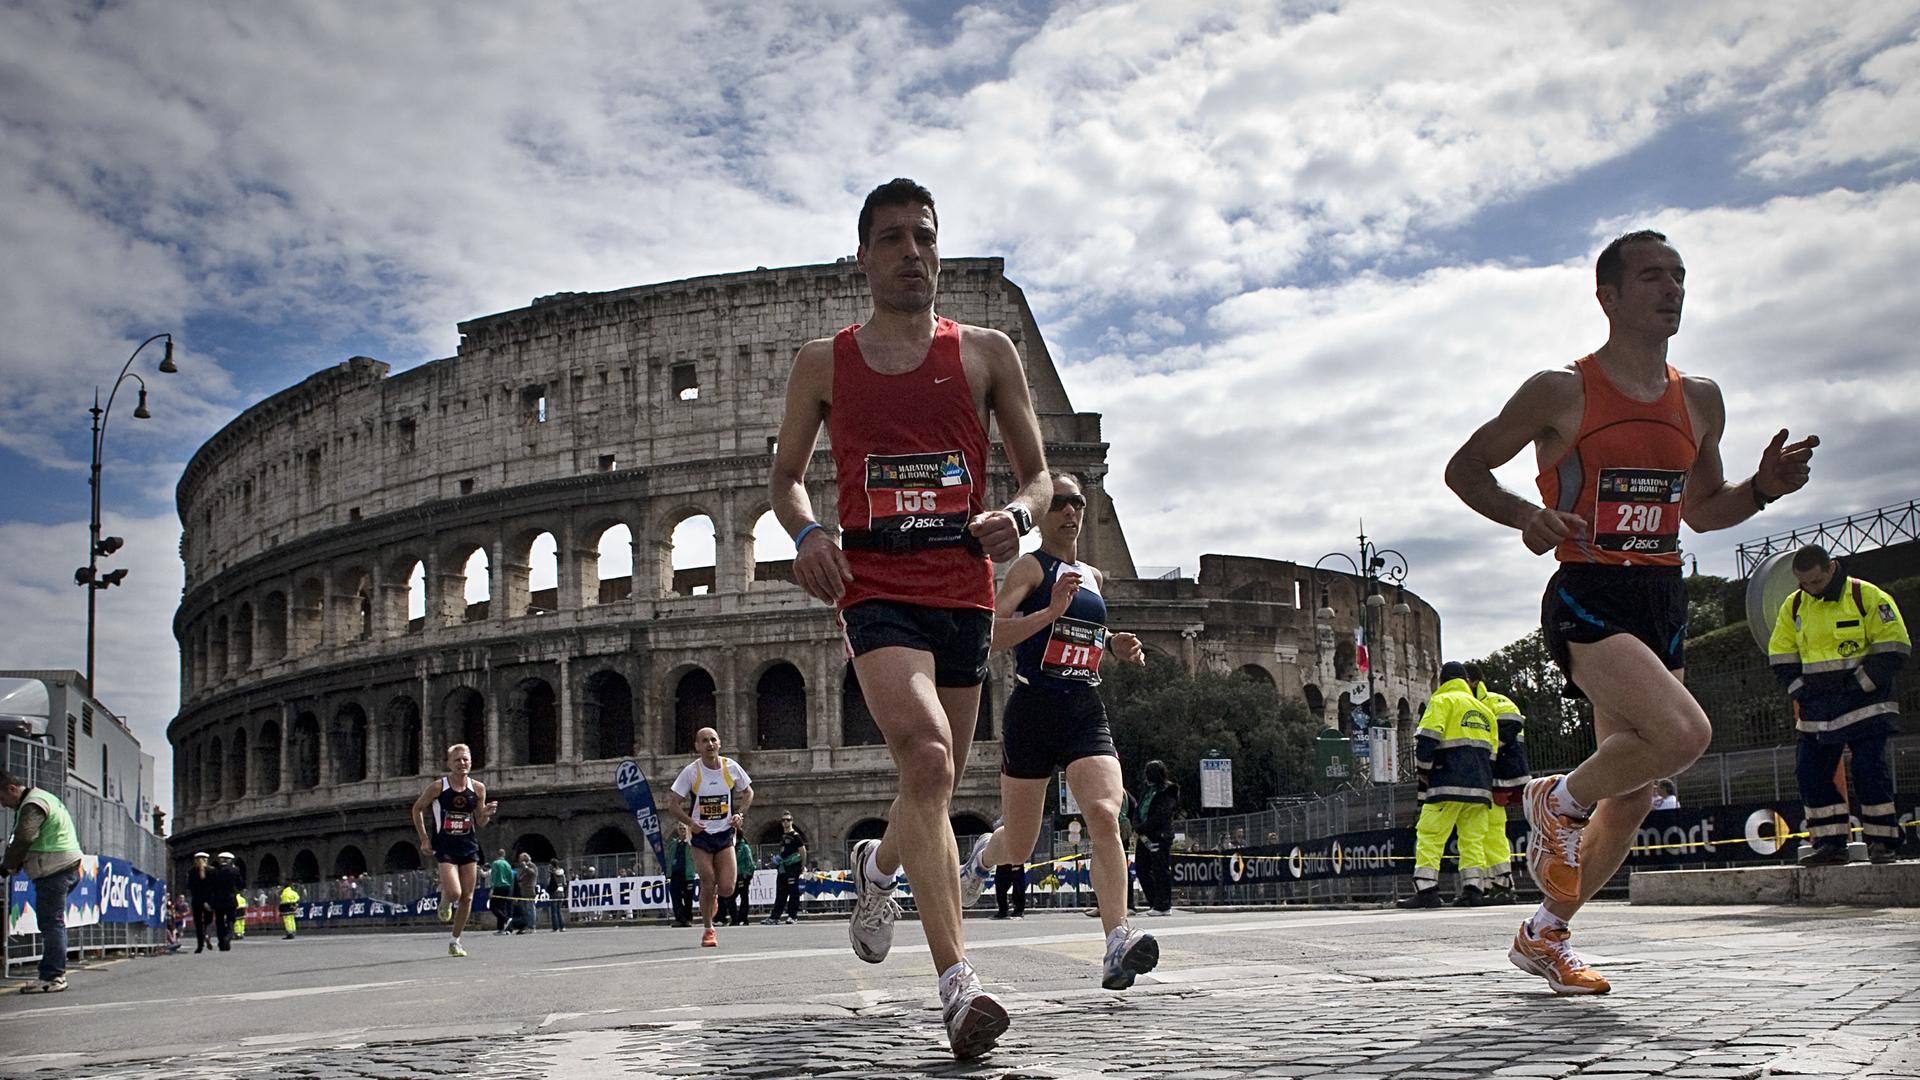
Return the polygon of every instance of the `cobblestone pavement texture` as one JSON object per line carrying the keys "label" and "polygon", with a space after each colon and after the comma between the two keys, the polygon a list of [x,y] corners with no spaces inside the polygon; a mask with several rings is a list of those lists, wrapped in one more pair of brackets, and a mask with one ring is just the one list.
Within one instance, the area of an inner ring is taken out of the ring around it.
{"label": "cobblestone pavement texture", "polygon": [[[601,929],[554,938],[548,947],[493,948],[489,964],[378,959],[440,946],[429,934],[332,939],[303,957],[243,946],[248,966],[222,967],[221,996],[183,996],[177,974],[193,957],[138,961],[74,974],[74,990],[59,998],[0,997],[1,1075],[101,1078],[476,1077],[1005,1078],[1009,1080],[1275,1078],[1722,1078],[1920,1078],[1920,912],[1750,908],[1638,909],[1612,904],[1583,915],[1576,942],[1615,983],[1611,996],[1559,999],[1506,963],[1507,940],[1524,911],[1193,913],[1144,923],[1163,938],[1162,968],[1120,995],[1097,988],[1098,934],[1073,914],[969,927],[975,961],[1015,1018],[999,1048],[981,1061],[956,1064],[946,1052],[918,927],[903,922],[895,956],[879,969],[846,958],[842,924],[728,933],[720,952],[701,955],[673,931]],[[477,1026],[433,1026],[464,995],[493,1009]],[[227,1033],[191,1034],[202,1011],[244,1023]],[[90,981],[120,980],[123,997],[89,1003]],[[83,1028],[93,1037],[85,1051],[62,1051]],[[325,963],[288,975],[291,958]]]}

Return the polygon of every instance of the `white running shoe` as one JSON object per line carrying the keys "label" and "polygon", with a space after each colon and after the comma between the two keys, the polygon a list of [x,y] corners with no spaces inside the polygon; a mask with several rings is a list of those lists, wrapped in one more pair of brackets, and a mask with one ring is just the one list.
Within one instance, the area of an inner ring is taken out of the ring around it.
{"label": "white running shoe", "polygon": [[962,861],[959,876],[961,910],[965,910],[975,905],[984,891],[984,887],[992,878],[993,870],[983,865],[983,854],[992,837],[992,832],[977,838],[967,858]]}
{"label": "white running shoe", "polygon": [[850,874],[856,893],[849,929],[850,941],[855,955],[865,962],[878,964],[884,960],[891,948],[894,925],[901,909],[893,897],[894,886],[892,880],[882,884],[870,880],[866,869],[870,854],[878,847],[880,840],[858,841],[853,848]]}
{"label": "white running shoe", "polygon": [[949,996],[943,993],[943,1017],[952,1053],[957,1060],[977,1058],[993,1048],[1009,1025],[1009,1017],[1004,1007],[982,989],[976,976],[971,971]]}
{"label": "white running shoe", "polygon": [[1104,957],[1102,987],[1109,990],[1123,990],[1132,986],[1137,976],[1152,971],[1157,964],[1160,950],[1157,941],[1152,934],[1126,926],[1120,938],[1111,938]]}
{"label": "white running shoe", "polygon": [[462,945],[456,940],[450,942],[448,948],[448,955],[454,957],[466,957],[468,954]]}

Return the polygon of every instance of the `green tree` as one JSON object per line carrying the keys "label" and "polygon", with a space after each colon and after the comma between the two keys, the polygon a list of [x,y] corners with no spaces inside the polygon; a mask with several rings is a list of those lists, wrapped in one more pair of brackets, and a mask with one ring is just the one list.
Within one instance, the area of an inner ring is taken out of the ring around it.
{"label": "green tree", "polygon": [[1490,689],[1510,696],[1526,718],[1526,740],[1530,766],[1535,774],[1569,768],[1584,759],[1594,748],[1591,705],[1586,699],[1568,699],[1561,694],[1566,681],[1546,648],[1541,632],[1537,630],[1478,661]]}
{"label": "green tree", "polygon": [[1735,598],[1733,583],[1723,577],[1695,573],[1684,578],[1688,602],[1688,635],[1705,634],[1728,624],[1729,601]]}
{"label": "green tree", "polygon": [[1313,740],[1320,727],[1301,701],[1279,701],[1272,686],[1241,676],[1205,672],[1190,674],[1172,658],[1150,654],[1146,667],[1123,666],[1102,684],[1102,692],[1130,788],[1138,789],[1140,769],[1148,759],[1162,759],[1181,788],[1181,809],[1188,814],[1199,812],[1198,764],[1212,749],[1233,760],[1236,811],[1263,809],[1269,796],[1310,792],[1313,781]]}

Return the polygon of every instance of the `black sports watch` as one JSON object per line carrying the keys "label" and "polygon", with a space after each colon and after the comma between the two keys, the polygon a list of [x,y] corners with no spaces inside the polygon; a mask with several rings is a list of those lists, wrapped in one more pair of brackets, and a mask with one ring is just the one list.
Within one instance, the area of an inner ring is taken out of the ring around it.
{"label": "black sports watch", "polygon": [[1022,505],[1016,503],[1005,506],[1003,510],[1012,517],[1019,535],[1024,537],[1034,529],[1034,521],[1030,512]]}

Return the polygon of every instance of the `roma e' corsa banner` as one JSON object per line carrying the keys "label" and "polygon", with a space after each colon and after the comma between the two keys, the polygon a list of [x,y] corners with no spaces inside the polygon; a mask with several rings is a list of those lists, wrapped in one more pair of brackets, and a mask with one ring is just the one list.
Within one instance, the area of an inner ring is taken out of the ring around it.
{"label": "roma e' corsa banner", "polygon": [[660,823],[648,781],[637,762],[628,758],[617,767],[615,781],[618,790],[647,840],[663,873],[668,869]]}

